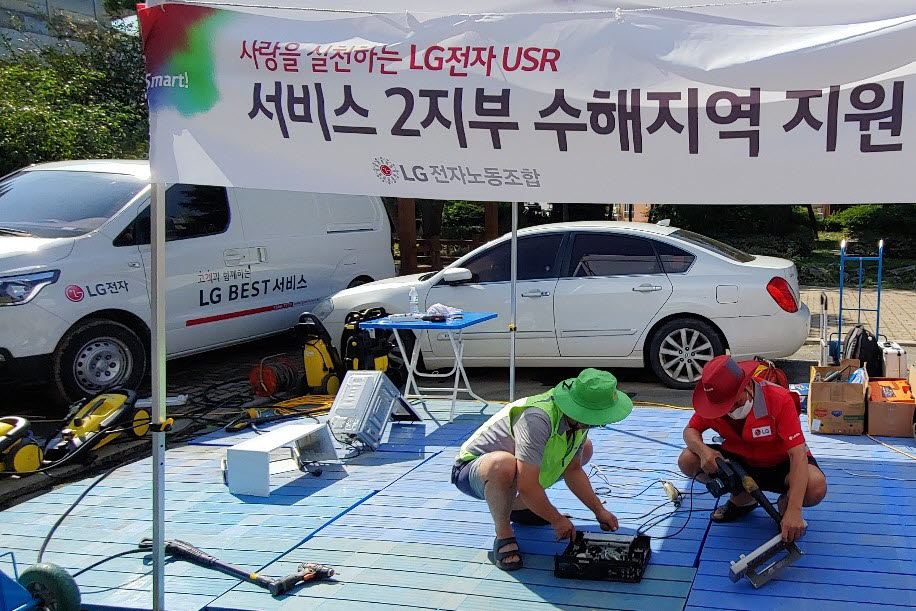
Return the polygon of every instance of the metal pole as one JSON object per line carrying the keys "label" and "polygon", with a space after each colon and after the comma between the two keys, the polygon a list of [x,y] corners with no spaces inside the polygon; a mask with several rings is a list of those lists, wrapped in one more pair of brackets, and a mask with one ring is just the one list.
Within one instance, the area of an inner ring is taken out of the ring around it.
{"label": "metal pole", "polygon": [[518,207],[517,202],[512,202],[512,224],[511,245],[510,249],[511,255],[510,265],[511,269],[510,294],[510,322],[509,326],[510,338],[510,357],[509,380],[509,401],[515,401],[515,367],[516,345],[517,299],[517,241],[518,219]]}
{"label": "metal pole", "polygon": [[875,337],[878,338],[880,331],[880,315],[881,301],[883,265],[883,256],[884,240],[880,239],[878,246],[878,265],[877,288],[876,322]]}
{"label": "metal pole", "polygon": [[165,329],[166,288],[165,283],[165,185],[161,183],[152,183],[151,221],[151,370],[152,392],[152,452],[153,554],[153,610],[158,611],[164,610],[164,545],[165,539],[164,524],[165,470],[165,433],[161,430],[166,418],[166,352]]}
{"label": "metal pole", "polygon": [[842,328],[843,324],[844,281],[845,271],[846,245],[846,240],[841,240],[840,259],[839,288],[838,332],[837,334],[839,347],[838,354],[838,361],[844,357],[842,352],[843,344]]}

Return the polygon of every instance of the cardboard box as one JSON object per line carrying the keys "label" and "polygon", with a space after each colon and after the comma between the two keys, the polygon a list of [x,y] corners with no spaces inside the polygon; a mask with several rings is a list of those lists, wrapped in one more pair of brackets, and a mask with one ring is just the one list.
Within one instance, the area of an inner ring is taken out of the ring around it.
{"label": "cardboard box", "polygon": [[[867,412],[867,431],[869,435],[893,437],[910,437],[913,433],[913,419],[916,402],[895,402],[883,400],[870,393]],[[876,378],[872,381],[891,380],[902,383],[910,384],[907,380],[896,378]],[[912,391],[909,396],[912,400]]]}
{"label": "cardboard box", "polygon": [[862,435],[865,430],[866,399],[868,386],[867,373],[863,383],[850,383],[846,381],[821,382],[816,380],[836,371],[844,370],[842,379],[847,380],[852,373],[861,366],[858,360],[842,360],[838,366],[812,367],[811,371],[808,398],[808,423],[812,433],[829,434]]}

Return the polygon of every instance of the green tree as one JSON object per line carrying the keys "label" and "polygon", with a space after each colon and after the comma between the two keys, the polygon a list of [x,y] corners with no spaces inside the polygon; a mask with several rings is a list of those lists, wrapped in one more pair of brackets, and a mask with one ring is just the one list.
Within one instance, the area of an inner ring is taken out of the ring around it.
{"label": "green tree", "polygon": [[5,41],[7,55],[0,59],[0,175],[32,163],[67,159],[90,158],[145,158],[147,153],[148,124],[142,51],[138,37],[101,27],[77,28],[61,21],[52,25],[62,38],[61,44],[43,48],[17,49]]}

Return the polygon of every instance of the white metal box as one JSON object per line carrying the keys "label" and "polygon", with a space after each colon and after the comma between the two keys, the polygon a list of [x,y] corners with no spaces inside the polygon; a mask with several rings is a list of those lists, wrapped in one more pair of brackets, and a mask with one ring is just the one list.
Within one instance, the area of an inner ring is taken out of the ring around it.
{"label": "white metal box", "polygon": [[906,350],[896,342],[892,341],[886,341],[881,343],[884,366],[884,377],[893,378],[906,378],[908,374],[908,368]]}

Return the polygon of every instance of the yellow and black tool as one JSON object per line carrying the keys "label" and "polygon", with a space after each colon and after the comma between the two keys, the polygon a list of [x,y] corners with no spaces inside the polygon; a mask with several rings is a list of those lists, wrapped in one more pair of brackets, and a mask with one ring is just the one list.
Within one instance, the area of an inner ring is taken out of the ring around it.
{"label": "yellow and black tool", "polygon": [[345,326],[342,341],[344,345],[343,349],[344,355],[343,360],[347,370],[366,370],[387,371],[389,367],[389,354],[391,350],[391,343],[387,333],[373,336],[369,331],[359,327],[359,323],[386,317],[386,311],[381,308],[373,308],[365,310],[350,312],[345,319]]}
{"label": "yellow and black tool", "polygon": [[334,346],[331,336],[318,318],[310,313],[302,313],[294,330],[303,345],[304,383],[306,393],[335,396],[347,371],[352,370],[374,370],[388,372],[390,367],[389,357],[392,347],[391,334],[375,335],[359,327],[359,323],[387,316],[383,308],[373,308],[367,310],[351,312],[345,317],[345,328],[341,339],[343,356]]}
{"label": "yellow and black tool", "polygon": [[133,391],[125,389],[108,390],[85,401],[74,403],[67,418],[67,425],[45,446],[45,459],[52,462],[58,461],[78,451],[83,452],[98,449],[123,436],[139,439],[145,436],[149,430],[151,419],[148,409],[136,407],[137,394]]}
{"label": "yellow and black tool", "polygon": [[327,330],[318,318],[312,314],[307,312],[300,315],[295,331],[303,345],[303,361],[305,372],[304,384],[307,392],[324,395],[335,395],[346,370]]}
{"label": "yellow and black tool", "polygon": [[0,472],[10,472],[19,473],[32,472],[40,468],[43,460],[43,451],[41,447],[31,436],[31,428],[28,419],[21,417],[11,416],[0,418]]}

